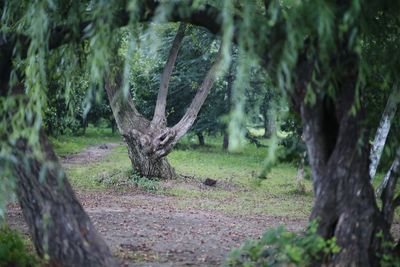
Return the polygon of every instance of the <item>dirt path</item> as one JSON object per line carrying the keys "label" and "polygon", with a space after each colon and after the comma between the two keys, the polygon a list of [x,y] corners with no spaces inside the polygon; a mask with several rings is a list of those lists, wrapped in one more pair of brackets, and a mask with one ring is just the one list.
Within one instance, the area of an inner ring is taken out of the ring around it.
{"label": "dirt path", "polygon": [[[123,266],[216,266],[221,264],[229,251],[233,248],[238,246],[246,239],[259,237],[268,228],[284,224],[291,230],[300,231],[306,224],[306,218],[295,218],[268,216],[236,216],[220,212],[196,208],[182,207],[178,204],[179,198],[170,196],[146,193],[133,188],[126,188],[122,191],[108,190],[97,192],[77,192],[78,197],[97,228],[114,252],[123,262]],[[107,144],[108,148],[90,147],[85,151],[62,159],[62,164],[73,164],[86,163],[102,159],[116,144]],[[17,205],[9,205],[8,214],[8,221],[11,226],[20,229],[26,233],[27,229],[22,217],[21,211]],[[194,201],[203,201],[201,198]]]}
{"label": "dirt path", "polygon": [[62,165],[77,164],[86,164],[92,162],[98,161],[104,158],[114,147],[119,146],[119,144],[115,143],[106,143],[100,145],[90,146],[86,149],[78,153],[71,154],[60,158],[60,161]]}

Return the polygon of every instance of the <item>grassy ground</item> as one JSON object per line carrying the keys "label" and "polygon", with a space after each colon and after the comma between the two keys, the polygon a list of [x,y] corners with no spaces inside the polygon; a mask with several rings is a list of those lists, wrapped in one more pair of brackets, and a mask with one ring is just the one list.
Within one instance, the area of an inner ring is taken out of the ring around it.
{"label": "grassy ground", "polygon": [[59,156],[64,156],[70,154],[79,152],[83,150],[88,146],[98,144],[114,142],[122,142],[121,136],[117,133],[112,133],[111,129],[107,128],[100,128],[88,127],[84,135],[74,136],[76,135],[62,135],[55,137],[51,137],[50,139],[53,145],[53,147]]}
{"label": "grassy ground", "polygon": [[[220,138],[207,138],[207,147],[196,147],[196,138],[186,137],[177,148],[167,157],[179,174],[189,177],[187,183],[183,178],[176,181],[152,181],[136,177],[132,178],[130,163],[125,146],[116,147],[103,160],[83,165],[71,165],[66,167],[70,180],[75,187],[82,190],[101,190],[108,187],[114,187],[125,182],[132,182],[147,190],[161,194],[174,196],[180,200],[179,205],[206,209],[217,210],[222,212],[242,214],[267,214],[271,215],[303,217],[308,216],[311,209],[312,201],[311,185],[310,181],[305,181],[306,192],[298,193],[295,178],[297,168],[288,164],[280,164],[273,168],[266,179],[255,178],[262,168],[262,162],[266,153],[266,148],[257,148],[249,143],[241,152],[231,153],[222,151]],[[87,134],[78,137],[66,136],[52,140],[57,153],[62,156],[66,154],[78,152],[89,145],[111,142],[120,142],[120,138],[117,134],[113,135],[109,129],[99,129],[89,128]],[[208,190],[198,186],[199,182],[206,178],[212,178],[218,180],[221,186]]]}

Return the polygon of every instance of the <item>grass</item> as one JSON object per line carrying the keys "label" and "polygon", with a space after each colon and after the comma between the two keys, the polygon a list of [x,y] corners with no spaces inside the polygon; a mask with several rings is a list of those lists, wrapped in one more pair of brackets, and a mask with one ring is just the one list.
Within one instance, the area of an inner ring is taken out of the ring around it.
{"label": "grass", "polygon": [[90,125],[86,130],[85,134],[76,136],[74,135],[62,135],[55,137],[51,137],[50,139],[56,152],[59,156],[63,156],[79,152],[83,150],[88,146],[97,144],[115,142],[113,143],[122,142],[122,139],[118,133],[112,133],[111,128],[96,128]]}
{"label": "grass", "polygon": [[[177,173],[192,177],[188,182],[182,179],[174,181],[156,181],[132,175],[130,163],[125,146],[116,147],[105,158],[100,161],[82,165],[75,164],[66,166],[66,170],[70,180],[74,187],[81,190],[102,190],[127,184],[135,185],[145,191],[173,196],[177,199],[179,206],[215,210],[232,214],[263,214],[300,217],[308,216],[312,203],[311,182],[306,180],[306,194],[298,194],[295,180],[296,168],[289,164],[280,164],[274,167],[266,179],[261,180],[255,177],[261,170],[263,161],[267,152],[265,148],[257,148],[249,143],[242,151],[234,153],[224,152],[221,148],[223,139],[212,137],[206,138],[207,146],[203,147],[196,146],[196,139],[189,136],[180,141],[180,146],[169,155],[168,159],[175,168]],[[107,129],[97,129],[90,127],[84,136],[63,136],[52,140],[56,151],[60,155],[79,152],[90,145],[112,142],[120,142],[120,137]],[[198,185],[204,178],[212,178],[219,181],[219,185],[215,188],[207,188]]]}

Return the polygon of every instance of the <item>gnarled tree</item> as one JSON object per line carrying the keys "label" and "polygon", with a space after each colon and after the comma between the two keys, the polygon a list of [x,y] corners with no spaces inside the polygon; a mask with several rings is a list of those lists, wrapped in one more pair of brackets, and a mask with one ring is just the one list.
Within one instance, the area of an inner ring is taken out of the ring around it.
{"label": "gnarled tree", "polygon": [[193,124],[216,78],[221,59],[221,48],[218,52],[214,62],[197,91],[190,105],[183,116],[178,123],[171,127],[167,127],[166,109],[169,84],[173,70],[182,41],[185,35],[186,24],[181,23],[172,44],[162,75],[155,108],[154,115],[151,121],[142,116],[136,108],[131,97],[127,99],[123,97],[121,76],[117,75],[113,78],[109,77],[106,82],[105,87],[120,133],[124,138],[128,146],[128,153],[132,163],[133,169],[140,174],[147,177],[172,178],[176,176],[174,169],[164,157],[169,154],[174,146]]}

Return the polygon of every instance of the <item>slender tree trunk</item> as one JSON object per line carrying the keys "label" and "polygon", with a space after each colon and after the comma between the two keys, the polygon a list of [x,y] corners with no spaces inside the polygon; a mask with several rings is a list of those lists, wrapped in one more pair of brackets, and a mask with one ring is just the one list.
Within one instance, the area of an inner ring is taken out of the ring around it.
{"label": "slender tree trunk", "polygon": [[39,255],[43,257],[47,254],[51,266],[86,266],[105,266],[118,266],[105,242],[101,238],[77,199],[45,135],[41,130],[40,135],[40,148],[44,157],[43,161],[37,159],[32,153],[32,148],[28,146],[26,140],[20,139],[14,148],[13,154],[17,160],[13,167],[14,174],[17,178],[17,194],[24,217],[28,225],[36,249]]}
{"label": "slender tree trunk", "polygon": [[201,146],[205,146],[205,140],[204,136],[202,132],[196,134],[198,138],[199,145]]}
{"label": "slender tree trunk", "polygon": [[[229,68],[227,79],[227,94],[226,109],[225,113],[228,114],[230,114],[232,105],[232,91],[234,80],[233,66],[233,62],[232,62]],[[228,150],[229,146],[229,134],[227,130],[227,125],[225,125],[223,130],[223,144],[222,146],[223,150]]]}
{"label": "slender tree trunk", "polygon": [[300,193],[304,193],[305,191],[304,179],[305,171],[304,167],[305,163],[306,152],[302,152],[300,156],[300,159],[297,171],[296,180],[297,191]]}
{"label": "slender tree trunk", "polygon": [[229,137],[226,127],[224,131],[223,142],[223,150],[228,150],[229,146]]}
{"label": "slender tree trunk", "polygon": [[373,180],[375,176],[376,172],[386,141],[388,135],[391,127],[391,123],[394,116],[397,110],[398,101],[399,95],[399,89],[397,84],[389,97],[383,113],[375,136],[370,153],[370,158],[371,164],[370,162],[369,172],[371,180]]}

